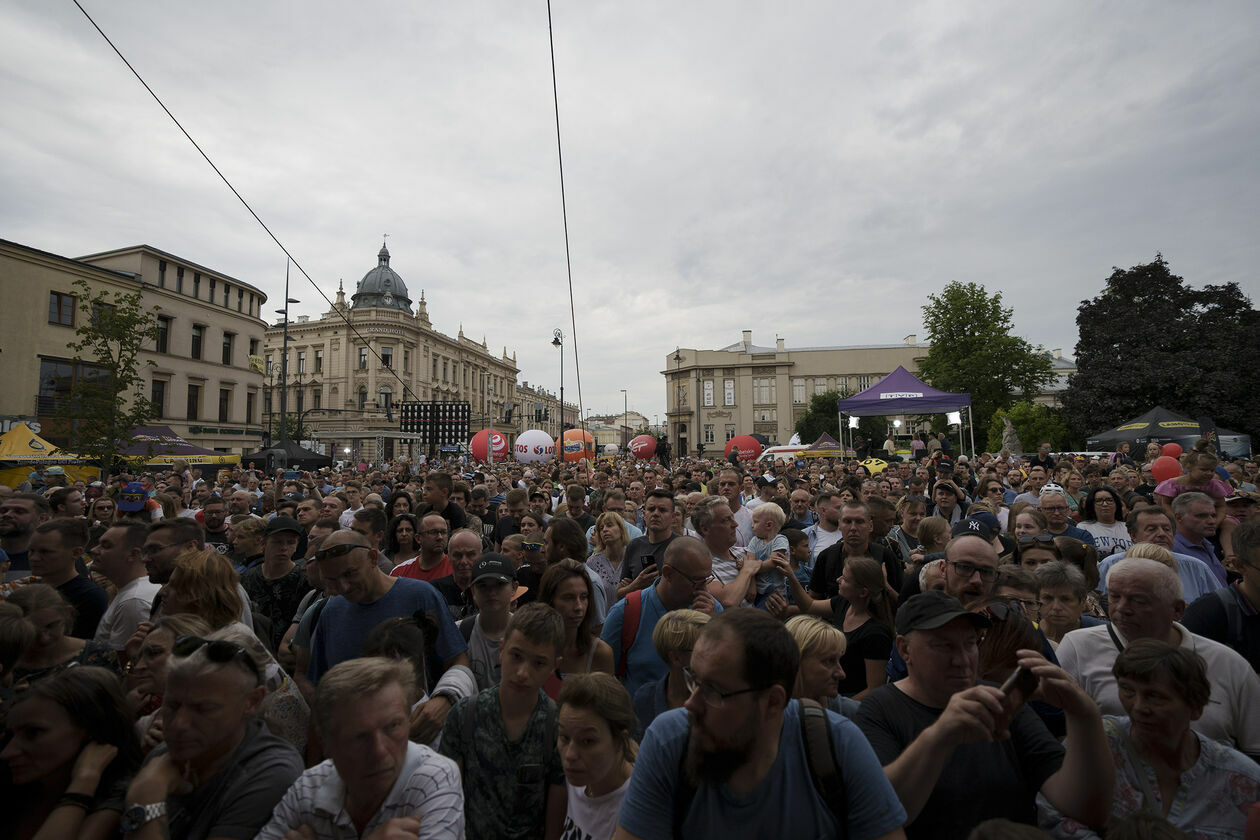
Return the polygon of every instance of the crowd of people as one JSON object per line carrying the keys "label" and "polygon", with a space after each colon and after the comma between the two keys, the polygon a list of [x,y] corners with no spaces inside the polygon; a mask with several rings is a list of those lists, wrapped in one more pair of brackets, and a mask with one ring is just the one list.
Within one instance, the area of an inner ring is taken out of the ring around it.
{"label": "crowd of people", "polygon": [[658,464],[627,457],[553,464],[441,462],[303,470],[173,468],[84,485],[51,466],[0,492],[0,724],[0,786],[9,805],[0,838],[474,838],[847,837],[851,838],[1260,837],[1260,521],[1255,460],[1218,458],[1207,441],[1181,456],[1182,474],[1158,482],[1151,468],[1161,449],[1089,458],[1050,450],[954,456],[939,444],[875,469],[843,458],[735,464],[689,457]]}

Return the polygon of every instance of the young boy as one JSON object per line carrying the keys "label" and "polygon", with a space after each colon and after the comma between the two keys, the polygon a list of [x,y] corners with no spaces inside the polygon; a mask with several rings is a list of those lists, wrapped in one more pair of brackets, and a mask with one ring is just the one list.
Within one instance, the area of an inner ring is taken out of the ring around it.
{"label": "young boy", "polygon": [[[753,510],[752,515],[754,536],[748,543],[745,549],[755,555],[758,561],[764,563],[777,555],[786,561],[789,553],[789,543],[787,538],[779,533],[787,517],[781,507],[775,503],[764,503]],[[789,597],[786,580],[782,572],[774,569],[758,573],[755,577],[757,594],[754,606],[763,610],[766,598],[773,593],[777,593],[786,599]]]}
{"label": "young boy", "polygon": [[511,617],[510,607],[518,594],[514,568],[507,558],[497,553],[489,552],[481,556],[474,567],[472,581],[472,598],[479,612],[459,622],[459,627],[468,645],[470,664],[479,691],[498,685],[501,672],[500,657],[507,626]]}
{"label": "young boy", "polygon": [[466,834],[468,840],[557,837],[561,834],[566,807],[565,777],[556,747],[556,706],[541,689],[556,666],[565,642],[564,622],[558,612],[543,603],[531,603],[520,608],[508,621],[500,653],[502,682],[470,698],[462,699],[450,710],[443,729],[440,751],[460,766],[465,796]]}
{"label": "young boy", "polygon": [[812,576],[813,566],[809,544],[808,536],[803,530],[792,528],[787,528],[780,533],[787,539],[789,548],[788,553],[788,558],[795,577],[799,580],[803,587],[808,588]]}

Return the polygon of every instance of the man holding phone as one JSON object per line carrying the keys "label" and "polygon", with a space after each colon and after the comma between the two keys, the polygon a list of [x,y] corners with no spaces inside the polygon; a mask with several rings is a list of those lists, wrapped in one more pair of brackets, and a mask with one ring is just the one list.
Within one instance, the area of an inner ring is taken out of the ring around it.
{"label": "man holding phone", "polygon": [[[1015,681],[1004,688],[979,683],[979,641],[989,622],[985,616],[965,610],[956,598],[935,589],[908,599],[898,612],[896,646],[907,664],[907,677],[876,688],[865,698],[855,720],[873,746],[907,813],[906,837],[965,838],[980,821],[1002,817],[1023,823],[1036,824],[1035,796],[1040,791],[1061,810],[1083,823],[1099,828],[1107,819],[1114,772],[1097,705],[1067,674],[1034,651],[1020,650]],[[1067,721],[1067,747],[1060,746],[1033,711],[1022,706],[1035,691],[1037,697],[1064,709]]]}

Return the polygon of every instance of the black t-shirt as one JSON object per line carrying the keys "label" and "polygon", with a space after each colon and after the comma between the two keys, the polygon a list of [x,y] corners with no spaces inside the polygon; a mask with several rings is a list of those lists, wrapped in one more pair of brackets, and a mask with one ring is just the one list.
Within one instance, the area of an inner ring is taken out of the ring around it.
{"label": "black t-shirt", "polygon": [[[835,597],[838,593],[837,580],[843,571],[846,554],[843,539],[823,550],[818,556],[811,579],[809,590],[828,598]],[[901,588],[904,577],[904,567],[900,560],[878,543],[871,542],[865,554],[885,566],[888,581],[895,591]]]}
{"label": "black t-shirt", "polygon": [[75,610],[76,616],[70,635],[76,638],[91,640],[94,636],[99,622],[108,605],[109,600],[106,591],[85,575],[79,575],[56,588]]}
{"label": "black t-shirt", "polygon": [[[1011,738],[1003,741],[969,743],[954,749],[917,818],[905,828],[907,839],[964,840],[978,823],[995,818],[1005,818],[1021,823],[1036,825],[1035,797],[1043,783],[1062,766],[1064,750],[1030,708],[1024,707],[1017,714],[1011,726]],[[921,732],[937,721],[942,711],[913,700],[893,684],[879,686],[864,698],[854,720],[871,744],[882,766],[895,761]]]}
{"label": "black t-shirt", "polygon": [[510,515],[500,517],[495,526],[492,539],[496,545],[500,545],[505,538],[510,535],[520,533],[520,529],[514,519]]}
{"label": "black t-shirt", "polygon": [[[450,500],[442,511],[437,511],[448,523],[448,535],[458,529],[466,527],[467,519],[464,510],[457,504]],[[425,504],[418,510],[416,515],[420,519],[434,511],[431,505]]]}
{"label": "black t-shirt", "polygon": [[[845,675],[839,685],[839,693],[844,696],[851,696],[867,689],[866,660],[876,660],[886,664],[893,646],[893,632],[891,628],[872,618],[852,631],[844,631],[847,643],[845,652],[840,661]],[[840,595],[831,600],[835,624],[843,630],[843,619],[852,605]]]}
{"label": "black t-shirt", "polygon": [[588,530],[596,524],[596,518],[588,512],[584,511],[581,515],[574,517],[570,517],[580,525],[584,531]]}
{"label": "black t-shirt", "polygon": [[518,607],[536,600],[538,596],[542,576],[534,571],[529,565],[523,565],[516,571],[516,579],[518,586],[526,586],[530,590],[517,600]]}
{"label": "black t-shirt", "polygon": [[227,538],[227,530],[226,527],[223,531],[215,532],[205,531],[205,543],[207,547],[230,559],[232,555],[232,547]]}
{"label": "black t-shirt", "polygon": [[460,590],[451,574],[443,577],[432,580],[431,584],[436,588],[446,601],[453,619],[457,621],[477,613],[478,611],[472,597],[472,586],[465,590]]}
{"label": "black t-shirt", "polygon": [[658,573],[663,569],[665,552],[669,545],[678,535],[671,532],[670,536],[665,540],[659,543],[651,543],[647,534],[631,540],[626,549],[623,560],[623,577],[633,580],[642,572],[645,567],[654,564]]}
{"label": "black t-shirt", "polygon": [[29,550],[25,550],[20,552],[8,552],[7,555],[10,562],[8,578],[12,578],[26,576],[14,574],[20,571],[29,573],[30,569],[29,560]]}
{"label": "black t-shirt", "polygon": [[1227,596],[1234,600],[1234,606],[1241,612],[1242,640],[1238,643],[1232,636],[1229,617],[1224,603],[1215,592],[1197,598],[1187,609],[1180,623],[1192,632],[1231,647],[1246,658],[1254,670],[1260,673],[1260,613],[1251,612],[1250,616],[1238,601],[1237,583],[1228,588]]}

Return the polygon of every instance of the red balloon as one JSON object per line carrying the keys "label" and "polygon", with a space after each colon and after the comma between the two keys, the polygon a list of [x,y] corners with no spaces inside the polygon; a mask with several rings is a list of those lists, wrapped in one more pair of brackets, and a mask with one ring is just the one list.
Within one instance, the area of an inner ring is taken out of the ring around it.
{"label": "red balloon", "polygon": [[1183,448],[1177,443],[1170,442],[1163,445],[1161,449],[1162,455],[1174,458],[1178,458],[1183,452]]}
{"label": "red balloon", "polygon": [[[490,430],[484,429],[475,434],[470,441],[469,448],[474,459],[483,462],[489,461],[487,450],[487,438]],[[492,440],[492,450],[493,460],[498,461],[506,460],[508,453],[507,438],[495,429]]]}
{"label": "red balloon", "polygon": [[750,435],[737,435],[727,442],[724,452],[724,456],[729,459],[732,451],[738,449],[738,460],[754,460],[762,453],[762,445],[758,440]]}
{"label": "red balloon", "polygon": [[1182,475],[1182,470],[1179,462],[1176,458],[1165,455],[1158,458],[1153,462],[1151,467],[1152,473],[1156,480],[1161,482]]}
{"label": "red balloon", "polygon": [[651,459],[655,454],[657,443],[656,439],[650,435],[645,434],[637,436],[630,441],[628,445],[631,452],[637,459]]}

